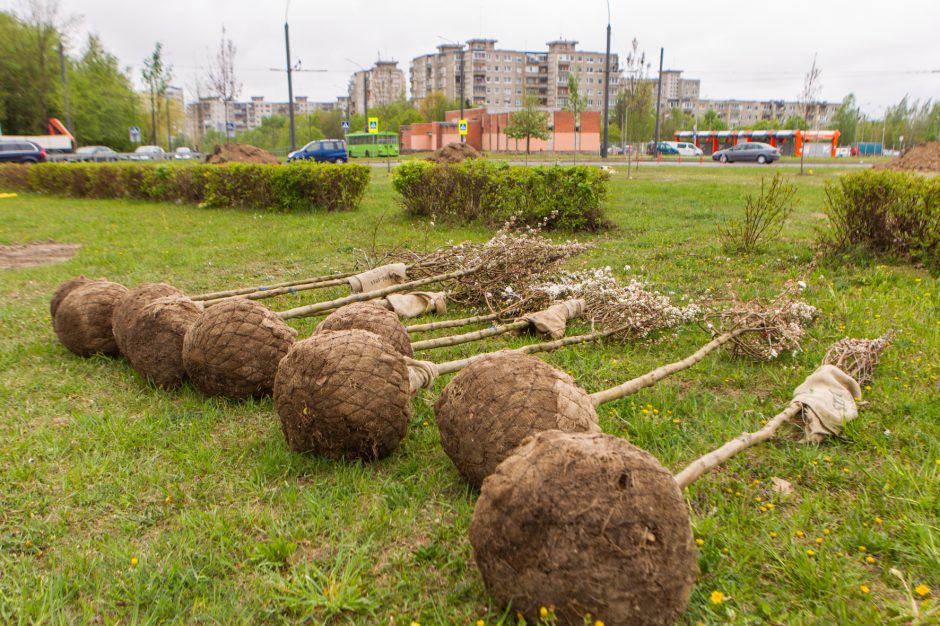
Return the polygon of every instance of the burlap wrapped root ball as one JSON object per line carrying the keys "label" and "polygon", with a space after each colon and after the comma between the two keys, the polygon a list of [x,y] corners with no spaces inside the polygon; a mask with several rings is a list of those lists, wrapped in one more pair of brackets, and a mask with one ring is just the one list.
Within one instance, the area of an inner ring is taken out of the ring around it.
{"label": "burlap wrapped root ball", "polygon": [[186,375],[183,359],[183,344],[185,335],[199,317],[203,309],[201,305],[182,295],[170,296],[153,300],[142,307],[129,320],[124,331],[124,354],[134,369],[144,378],[165,389],[170,389],[180,384]]}
{"label": "burlap wrapped root ball", "polygon": [[58,286],[54,292],[50,302],[50,315],[53,327],[55,330],[55,319],[58,308],[64,298],[77,288],[92,282],[101,282],[105,279],[92,279],[86,278],[83,274],[66,281]]}
{"label": "burlap wrapped root ball", "polygon": [[202,313],[186,334],[183,343],[183,361],[186,372],[195,385],[205,394],[241,398],[264,395],[271,393],[278,364],[293,343],[297,332],[290,327],[271,310],[256,302],[241,298],[235,298],[209,307]]}
{"label": "burlap wrapped root ball", "polygon": [[411,413],[411,397],[408,369],[404,359],[386,340],[371,332],[354,329],[319,333],[294,345],[280,364],[274,386],[274,401],[288,445],[296,452],[308,452],[334,458],[374,460],[386,456],[396,449],[406,433]]}
{"label": "burlap wrapped root ball", "polygon": [[92,281],[72,289],[57,305],[53,325],[57,336],[62,344],[71,351],[80,356],[89,356],[97,353],[114,355],[119,353],[112,331],[112,315],[117,304],[128,291],[125,287],[116,283],[105,281]]}
{"label": "burlap wrapped root ball", "polygon": [[598,417],[588,394],[577,385],[569,375],[550,366],[538,358],[510,351],[502,351],[475,360],[450,381],[435,404],[435,412],[443,448],[464,478],[478,489],[485,478],[526,438],[546,430],[556,429],[568,432],[599,432]]}
{"label": "burlap wrapped root ball", "polygon": [[547,431],[527,440],[485,480],[473,514],[469,535],[475,560],[488,590],[498,601],[522,612],[529,621],[538,621],[540,607],[554,606],[559,624],[582,625],[586,613],[606,624],[672,625],[685,610],[696,573],[697,558],[686,504],[671,474],[654,457],[619,438],[606,435]]}
{"label": "burlap wrapped root ball", "polygon": [[373,302],[358,302],[341,307],[321,321],[315,330],[315,334],[329,331],[358,329],[371,332],[383,338],[395,348],[400,354],[412,358],[414,354],[408,334],[395,312]]}
{"label": "burlap wrapped root ball", "polygon": [[112,318],[112,328],[117,346],[121,353],[126,355],[126,349],[125,340],[126,330],[144,306],[157,299],[170,296],[183,296],[182,292],[169,284],[161,283],[145,283],[131,290],[120,300],[115,308]]}

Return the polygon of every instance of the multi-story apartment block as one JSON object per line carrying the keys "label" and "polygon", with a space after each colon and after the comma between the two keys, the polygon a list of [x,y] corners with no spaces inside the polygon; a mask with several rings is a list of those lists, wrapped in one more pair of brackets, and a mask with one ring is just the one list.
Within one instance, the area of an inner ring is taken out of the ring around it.
{"label": "multi-story apartment block", "polygon": [[[253,96],[247,101],[235,101],[224,103],[216,98],[204,97],[186,106],[186,127],[188,135],[194,138],[201,138],[209,129],[224,134],[226,121],[234,123],[236,132],[247,130],[260,126],[264,118],[276,115],[288,115],[289,107],[287,102],[268,102],[261,96]],[[294,102],[295,115],[308,114],[318,111],[346,111],[345,97],[341,97],[337,102],[312,102],[305,96],[296,96]]]}
{"label": "multi-story apartment block", "polygon": [[766,121],[776,122],[782,125],[789,117],[805,116],[809,129],[822,129],[828,127],[840,105],[839,103],[825,102],[817,102],[806,105],[794,101],[772,100],[738,100],[700,99],[689,112],[698,118],[704,116],[707,111],[714,110],[729,128],[747,128],[759,122]]}
{"label": "multi-story apartment block", "polygon": [[[688,79],[682,78],[682,70],[662,70],[661,110],[667,112],[674,108],[678,108],[691,113],[695,108],[695,103],[699,100],[701,83],[700,79]],[[655,77],[651,79],[645,79],[651,84],[654,101],[658,90],[659,78]]]}
{"label": "multi-story apartment block", "polygon": [[[549,42],[545,51],[498,50],[494,39],[471,39],[463,46],[456,44],[441,44],[437,53],[420,56],[412,60],[410,71],[412,98],[419,101],[435,91],[440,92],[449,100],[459,100],[462,93],[469,106],[483,106],[494,113],[521,109],[527,97],[534,97],[542,108],[549,110],[561,110],[569,104],[568,77],[574,74],[586,110],[600,110],[603,106],[604,72],[604,53],[579,51],[575,41],[562,40]],[[611,54],[610,101],[614,102],[619,81],[618,56]],[[463,72],[467,75],[466,85],[462,85]]]}
{"label": "multi-story apartment block", "polygon": [[368,106],[372,107],[385,105],[405,98],[405,86],[404,73],[397,66],[397,61],[386,61],[378,60],[371,69],[356,72],[349,81],[348,92],[348,108],[351,114],[364,114],[366,106],[366,84],[368,87]]}

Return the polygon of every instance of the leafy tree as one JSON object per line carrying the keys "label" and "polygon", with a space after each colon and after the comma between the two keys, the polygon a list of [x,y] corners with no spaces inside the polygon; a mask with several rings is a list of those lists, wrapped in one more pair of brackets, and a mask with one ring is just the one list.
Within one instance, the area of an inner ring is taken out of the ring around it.
{"label": "leafy tree", "polygon": [[845,96],[840,106],[834,114],[831,127],[840,130],[840,140],[842,143],[855,144],[858,140],[858,124],[860,113],[854,94],[851,93]]}
{"label": "leafy tree", "polygon": [[81,57],[69,63],[69,81],[73,105],[74,136],[80,144],[104,144],[121,150],[129,147],[128,127],[136,124],[139,114],[138,97],[133,89],[130,78],[119,66],[118,59],[104,49],[100,39],[94,35],[89,35]]}
{"label": "leafy tree", "polygon": [[651,65],[646,59],[645,52],[640,51],[638,41],[633,39],[631,50],[624,60],[623,72],[625,77],[622,86],[622,92],[618,96],[615,108],[615,115],[618,124],[626,127],[625,140],[632,143],[646,140],[652,136],[655,123],[655,111],[652,84],[648,77]]}
{"label": "leafy tree", "polygon": [[673,107],[665,119],[662,126],[662,136],[670,141],[676,132],[682,130],[690,130],[695,123],[695,119],[692,115],[678,108]]}
{"label": "leafy tree", "polygon": [[809,125],[807,121],[804,117],[797,115],[793,115],[784,120],[784,125],[785,129],[794,130],[798,129],[801,130],[805,130],[809,129]]}
{"label": "leafy tree", "polygon": [[445,117],[445,112],[449,110],[458,110],[460,106],[459,98],[454,100],[448,100],[441,91],[433,91],[424,98],[419,101],[417,110],[419,111],[421,118],[419,121],[427,122],[438,121],[444,121]]}
{"label": "leafy tree", "polygon": [[727,130],[727,125],[718,112],[712,109],[708,109],[703,116],[699,126],[700,130]]}
{"label": "leafy tree", "polygon": [[[152,144],[157,144],[157,113],[160,101],[165,98],[166,93],[172,74],[172,67],[165,64],[162,49],[162,43],[157,42],[153,51],[149,57],[143,61],[142,77],[149,89],[150,99],[151,123],[149,137]],[[168,133],[168,149],[170,142]]]}
{"label": "leafy tree", "polygon": [[527,97],[523,108],[519,111],[512,113],[509,119],[509,123],[504,130],[507,137],[514,139],[526,139],[526,153],[530,154],[530,139],[535,138],[545,140],[549,137],[548,124],[548,114],[538,109],[538,99],[534,97]]}
{"label": "leafy tree", "polygon": [[770,119],[768,120],[760,120],[751,126],[751,130],[773,130],[781,128],[781,124],[779,120],[775,119]]}

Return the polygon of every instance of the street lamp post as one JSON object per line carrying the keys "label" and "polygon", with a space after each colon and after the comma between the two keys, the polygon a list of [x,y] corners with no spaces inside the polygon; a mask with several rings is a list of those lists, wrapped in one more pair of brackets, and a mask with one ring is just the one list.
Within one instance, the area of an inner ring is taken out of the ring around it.
{"label": "street lamp post", "polygon": [[[464,119],[465,91],[466,74],[465,73],[465,55],[464,44],[459,43],[442,36],[438,34],[438,38],[451,44],[459,47],[458,58],[460,77],[460,111],[459,120]],[[459,135],[460,143],[465,143],[466,139],[465,135]]]}
{"label": "street lamp post", "polygon": [[606,46],[605,63],[604,82],[605,80],[603,95],[604,99],[603,116],[603,140],[601,148],[601,157],[606,159],[608,155],[609,111],[610,61],[611,31],[610,8],[609,0],[607,0],[608,20],[606,35]]}
{"label": "street lamp post", "polygon": [[288,106],[289,118],[290,140],[290,151],[296,150],[296,136],[295,117],[294,100],[292,86],[292,70],[289,33],[288,14],[290,4],[290,0],[287,0],[285,7],[285,19],[284,28],[286,59],[286,68],[288,88]]}

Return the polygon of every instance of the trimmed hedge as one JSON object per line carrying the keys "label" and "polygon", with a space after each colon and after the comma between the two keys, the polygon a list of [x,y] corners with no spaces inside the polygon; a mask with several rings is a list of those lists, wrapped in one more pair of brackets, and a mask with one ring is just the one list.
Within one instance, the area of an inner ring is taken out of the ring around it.
{"label": "trimmed hedge", "polygon": [[362,199],[370,179],[371,169],[362,165],[306,164],[272,165],[231,163],[222,165],[114,164],[83,164],[46,163],[33,165],[0,165],[0,188],[78,198],[119,199],[123,198],[197,204],[214,207],[260,208],[287,211],[326,210],[331,211],[356,209]]}
{"label": "trimmed hedge", "polygon": [[599,168],[586,166],[554,166],[534,167],[512,166],[504,162],[481,159],[469,159],[457,164],[437,164],[425,161],[412,161],[401,164],[393,171],[393,187],[401,194],[401,203],[411,215],[463,223],[478,221],[494,224],[513,219],[518,223],[547,228],[596,231],[608,225],[600,205],[607,193],[608,174]]}
{"label": "trimmed hedge", "polygon": [[878,257],[907,260],[923,263],[935,272],[940,270],[940,180],[906,172],[886,171],[867,171],[844,176],[827,183],[825,208],[832,230],[824,235],[823,242],[832,249],[843,252],[858,249]]}

